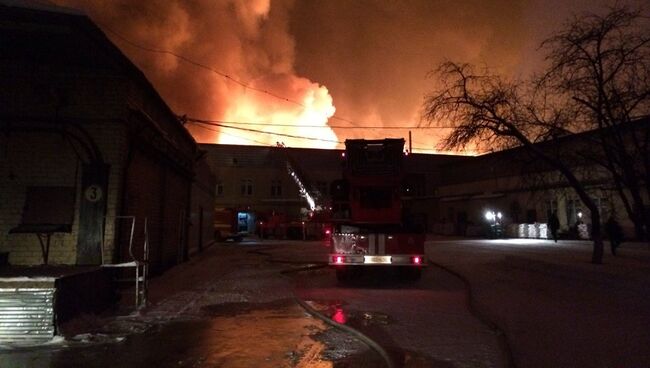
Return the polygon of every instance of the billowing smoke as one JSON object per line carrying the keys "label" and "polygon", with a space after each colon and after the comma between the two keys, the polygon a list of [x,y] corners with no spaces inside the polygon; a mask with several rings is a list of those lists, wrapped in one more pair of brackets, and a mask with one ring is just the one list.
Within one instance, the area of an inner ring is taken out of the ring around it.
{"label": "billowing smoke", "polygon": [[[214,69],[228,77],[188,64],[171,55],[148,52],[133,46],[106,31],[108,35],[146,74],[175,112],[197,118],[250,123],[271,123],[276,126],[230,124],[247,130],[188,124],[198,141],[249,144],[272,144],[282,142],[289,146],[334,148],[336,140],[352,138],[408,137],[408,129],[381,129],[368,127],[417,126],[424,95],[435,88],[436,81],[426,75],[444,60],[471,62],[513,78],[526,77],[543,63],[537,45],[575,12],[597,11],[616,0],[493,0],[434,1],[430,0],[330,0],[324,1],[252,0],[51,0],[57,3],[82,9],[102,27],[112,29],[139,45],[171,51]],[[414,152],[431,152],[441,136],[448,132],[443,129],[413,129]],[[255,134],[254,129],[280,132],[286,135]],[[317,140],[297,139],[289,136],[311,137]],[[246,88],[227,77],[246,83]],[[302,127],[292,128],[277,125],[297,125]]]}
{"label": "billowing smoke", "polygon": [[[451,1],[417,0],[393,1],[371,0],[329,0],[325,1],[296,1],[292,12],[291,31],[296,41],[296,71],[327,85],[337,107],[336,116],[346,118],[362,126],[416,126],[420,121],[423,96],[437,85],[435,78],[427,78],[427,74],[445,60],[473,63],[514,78],[526,78],[544,62],[538,48],[540,42],[559,26],[570,19],[572,13],[603,10],[603,5],[615,0],[577,0],[573,1],[553,0],[473,0]],[[443,129],[413,129],[413,148],[434,149],[440,136],[448,132]],[[408,137],[407,130],[355,129],[335,129],[339,136],[374,137],[391,136]],[[347,125],[344,121],[329,119],[332,126]]]}
{"label": "billowing smoke", "polygon": [[[83,10],[148,77],[165,100],[176,113],[199,119],[212,119],[235,122],[227,125],[245,129],[236,129],[189,123],[188,128],[199,142],[246,144],[274,144],[281,142],[289,146],[336,147],[337,137],[327,126],[327,119],[335,113],[332,99],[326,87],[295,74],[294,68],[295,42],[289,31],[289,13],[293,1],[247,0],[149,0],[145,1],[123,0],[53,0],[58,4]],[[203,68],[184,61],[169,53],[179,54],[208,68]],[[253,132],[257,130],[279,132],[287,135],[273,135]],[[296,128],[283,126],[264,127],[263,123],[282,125],[296,125]],[[143,48],[169,51],[167,54],[148,51]],[[294,138],[290,136],[318,138],[314,140]],[[248,125],[234,123],[258,123],[263,125]],[[323,128],[300,128],[305,125]],[[133,43],[145,48],[135,47]]]}

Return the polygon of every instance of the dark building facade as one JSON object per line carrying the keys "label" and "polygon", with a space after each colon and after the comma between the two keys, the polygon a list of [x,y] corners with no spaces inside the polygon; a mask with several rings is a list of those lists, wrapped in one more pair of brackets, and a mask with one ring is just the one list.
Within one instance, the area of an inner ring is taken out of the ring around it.
{"label": "dark building facade", "polygon": [[[212,218],[194,222],[193,218],[202,218],[199,207],[212,206],[214,179],[204,166],[196,177],[195,172],[200,165],[200,155],[194,140],[139,69],[139,71],[85,15],[54,6],[14,6],[15,2],[0,2],[0,252],[8,252],[9,263],[18,265],[43,264],[43,256],[38,239],[50,241],[49,262],[58,264],[97,264],[130,261],[130,217],[135,219],[133,252],[141,258],[145,239],[149,248],[150,269],[156,274],[188,257],[191,249],[200,249],[211,240],[201,235]],[[208,205],[191,202],[193,187]]]}
{"label": "dark building facade", "polygon": [[[478,156],[457,156],[412,154],[404,157],[406,175],[402,194],[411,216],[429,232],[451,235],[472,236],[485,236],[496,219],[487,219],[485,214],[494,213],[503,231],[502,236],[533,238],[550,238],[546,225],[551,214],[556,212],[560,225],[560,234],[570,238],[589,238],[590,215],[573,189],[559,173],[528,153],[524,148],[520,147]],[[202,145],[217,180],[216,208],[232,208],[244,218],[253,218],[272,211],[287,213],[298,220],[306,211],[307,203],[301,196],[287,169],[287,162],[294,166],[308,188],[322,194],[322,202],[327,203],[329,199],[328,187],[335,180],[341,178],[342,151],[275,147],[217,145]],[[537,144],[538,148],[567,162],[593,198],[604,222],[611,214],[616,214],[627,237],[634,237],[634,230],[613,184],[597,162],[600,154],[594,143],[600,131],[589,131]],[[647,142],[648,118],[632,122],[630,132],[634,132]],[[249,221],[248,225],[238,229],[254,233],[255,221]]]}
{"label": "dark building facade", "polygon": [[[315,198],[317,204],[327,206],[331,199],[331,186],[337,180],[342,178],[343,162],[343,150],[330,150],[278,147],[202,144],[200,148],[207,153],[207,160],[216,178],[216,210],[230,209],[237,217],[238,224],[237,230],[255,234],[260,220],[267,219],[270,213],[282,213],[288,221],[299,221],[305,219],[309,211],[309,206],[291,172],[295,173],[304,186]],[[404,164],[407,172],[403,186],[403,197],[408,204],[411,213],[424,228],[431,228],[437,206],[436,195],[437,188],[441,183],[440,169],[444,163],[459,161],[464,158],[456,156],[412,154],[404,157]]]}

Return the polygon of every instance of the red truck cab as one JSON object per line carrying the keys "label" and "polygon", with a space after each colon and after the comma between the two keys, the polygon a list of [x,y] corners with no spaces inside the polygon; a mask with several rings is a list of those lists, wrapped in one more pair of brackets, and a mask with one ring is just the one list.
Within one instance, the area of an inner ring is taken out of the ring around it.
{"label": "red truck cab", "polygon": [[399,267],[402,274],[412,279],[418,279],[421,274],[421,268],[426,265],[424,253],[424,233],[409,226],[409,221],[405,216],[401,194],[401,186],[404,178],[403,159],[404,139],[366,140],[365,139],[345,140],[346,147],[343,179],[332,185],[332,217],[333,231],[330,242],[332,249],[328,262],[330,266],[335,267],[339,280],[346,280],[357,274],[363,267],[374,266],[384,266]]}

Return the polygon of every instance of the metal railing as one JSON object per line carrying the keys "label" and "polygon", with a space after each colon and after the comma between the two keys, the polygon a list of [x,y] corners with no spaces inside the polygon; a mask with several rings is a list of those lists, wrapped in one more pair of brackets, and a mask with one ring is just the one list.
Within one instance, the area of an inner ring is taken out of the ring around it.
{"label": "metal railing", "polygon": [[117,227],[118,220],[130,220],[130,225],[128,251],[131,261],[119,263],[106,263],[104,256],[104,251],[102,251],[102,266],[113,268],[134,268],[135,277],[132,279],[121,280],[124,281],[134,282],[135,286],[135,308],[139,309],[147,305],[147,282],[149,259],[148,228],[148,219],[144,217],[143,232],[142,259],[139,259],[134,253],[134,240],[136,216],[114,216],[115,221],[113,225]]}

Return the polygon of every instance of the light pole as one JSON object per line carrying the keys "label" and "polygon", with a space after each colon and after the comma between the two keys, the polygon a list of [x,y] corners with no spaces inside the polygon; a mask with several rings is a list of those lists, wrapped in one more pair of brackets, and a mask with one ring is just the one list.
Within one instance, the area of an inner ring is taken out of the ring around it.
{"label": "light pole", "polygon": [[500,224],[503,214],[499,211],[496,212],[488,209],[485,213],[485,217],[490,227],[490,232],[491,238],[498,238],[500,235]]}

